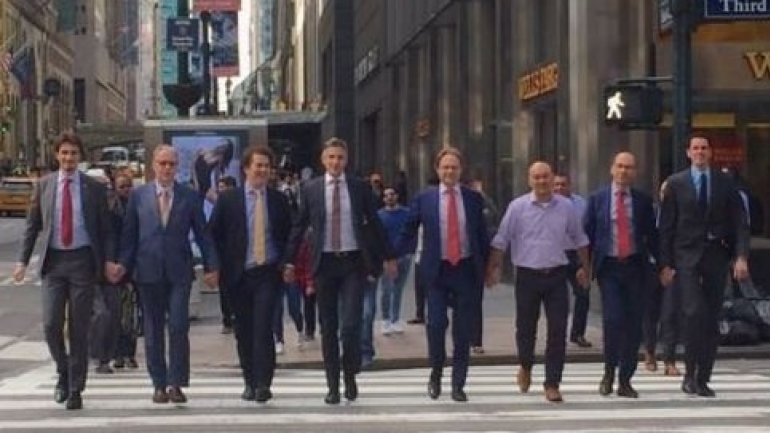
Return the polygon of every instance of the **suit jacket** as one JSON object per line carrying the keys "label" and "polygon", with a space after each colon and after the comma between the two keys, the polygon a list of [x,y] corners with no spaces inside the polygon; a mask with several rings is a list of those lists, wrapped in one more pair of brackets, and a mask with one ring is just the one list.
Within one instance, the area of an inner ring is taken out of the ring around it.
{"label": "suit jacket", "polygon": [[129,272],[133,272],[133,279],[136,283],[154,284],[166,281],[185,284],[190,284],[193,277],[193,256],[189,236],[191,230],[201,253],[206,271],[218,270],[218,260],[210,235],[205,228],[205,219],[202,200],[196,191],[175,182],[173,186],[173,199],[168,222],[165,229],[162,225],[155,181],[141,186],[133,190],[128,201],[121,239],[120,262]]}
{"label": "suit jacket", "polygon": [[[397,242],[396,251],[402,254],[413,251],[419,228],[422,224],[422,251],[418,276],[425,285],[432,284],[438,276],[442,257],[442,248],[439,209],[439,189],[436,185],[426,189],[415,197],[411,203],[408,216]],[[465,229],[469,247],[470,257],[473,261],[480,288],[483,284],[483,279],[489,254],[489,236],[483,211],[484,207],[484,200],[481,194],[466,187],[461,187],[461,191],[465,213]]]}
{"label": "suit jacket", "polygon": [[[105,261],[115,261],[115,238],[107,202],[106,188],[94,180],[82,173],[78,173],[80,178],[82,214],[84,219],[85,228],[90,240],[94,266],[97,276],[102,280]],[[43,258],[40,268],[41,275],[46,274],[47,264],[47,254],[53,234],[53,225],[55,209],[59,172],[57,171],[45,176],[38,181],[28,213],[20,250],[17,262],[28,264],[38,236],[42,230],[41,254]]]}
{"label": "suit jacket", "polygon": [[692,180],[690,168],[671,175],[668,181],[661,204],[660,221],[660,265],[674,268],[683,267],[695,267],[700,260],[710,238],[722,243],[729,251],[731,255],[748,257],[749,249],[749,232],[743,204],[734,182],[719,170],[711,169],[710,178],[710,193],[708,211],[703,215],[698,206],[695,187]]}
{"label": "suit jacket", "polygon": [[[589,239],[592,258],[594,275],[598,274],[606,257],[610,255],[612,246],[612,222],[611,218],[612,194],[612,186],[607,186],[596,191],[589,197],[583,219],[585,233]],[[658,257],[658,234],[655,223],[655,214],[650,196],[632,187],[630,191],[632,207],[632,225],[636,250],[646,261],[649,256]]]}
{"label": "suit jacket", "polygon": [[[346,182],[350,199],[354,236],[364,259],[367,275],[380,275],[383,260],[396,258],[385,231],[377,214],[378,207],[376,199],[369,186],[360,179],[346,174]],[[307,181],[302,187],[299,211],[295,219],[290,238],[287,258],[294,258],[302,241],[305,230],[309,227],[313,229],[310,237],[311,257],[311,267],[313,276],[318,273],[325,239],[326,217],[325,202],[326,198],[325,175]]]}
{"label": "suit jacket", "polygon": [[[233,287],[238,284],[242,276],[248,252],[248,232],[246,213],[246,203],[243,186],[220,194],[214,207],[208,225],[221,263],[220,278],[225,288]],[[268,223],[273,244],[276,249],[279,260],[277,264],[281,266],[286,263],[286,248],[292,225],[292,215],[287,198],[280,192],[272,188],[267,188],[267,196]]]}

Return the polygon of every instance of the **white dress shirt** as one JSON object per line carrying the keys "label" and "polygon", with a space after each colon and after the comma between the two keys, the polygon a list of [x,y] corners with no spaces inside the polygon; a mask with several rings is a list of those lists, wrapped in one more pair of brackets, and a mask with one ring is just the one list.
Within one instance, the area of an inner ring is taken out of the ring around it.
{"label": "white dress shirt", "polygon": [[72,200],[73,234],[73,240],[71,245],[64,247],[61,242],[61,227],[62,209],[63,189],[65,184],[64,180],[66,175],[60,169],[57,179],[55,209],[54,213],[51,248],[63,250],[72,250],[91,245],[90,239],[86,228],[83,213],[80,172],[76,171],[74,174],[67,176],[71,179],[70,190]]}
{"label": "white dress shirt", "polygon": [[[344,173],[338,176],[340,193],[340,229],[341,237],[340,252],[349,251],[359,250],[353,229],[353,222],[350,198],[348,187]],[[324,174],[325,196],[325,203],[326,221],[324,246],[323,252],[335,252],[332,246],[332,216],[333,208],[334,178],[328,173]]]}
{"label": "white dress shirt", "polygon": [[[453,187],[455,196],[455,201],[457,208],[459,233],[460,237],[461,257],[466,258],[470,256],[470,249],[468,244],[468,240],[466,224],[466,218],[461,188],[457,185]],[[447,186],[442,183],[439,186],[439,216],[441,241],[442,259],[448,259],[447,250],[447,235],[448,227],[447,204],[449,197]]]}

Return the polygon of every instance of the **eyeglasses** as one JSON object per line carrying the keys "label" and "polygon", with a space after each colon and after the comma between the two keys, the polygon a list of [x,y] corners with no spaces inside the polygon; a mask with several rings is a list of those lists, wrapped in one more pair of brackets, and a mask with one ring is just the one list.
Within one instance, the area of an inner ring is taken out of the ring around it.
{"label": "eyeglasses", "polygon": [[132,187],[132,185],[117,185],[117,189],[127,189]]}
{"label": "eyeglasses", "polygon": [[163,167],[174,167],[178,164],[176,162],[172,161],[156,161],[156,164]]}

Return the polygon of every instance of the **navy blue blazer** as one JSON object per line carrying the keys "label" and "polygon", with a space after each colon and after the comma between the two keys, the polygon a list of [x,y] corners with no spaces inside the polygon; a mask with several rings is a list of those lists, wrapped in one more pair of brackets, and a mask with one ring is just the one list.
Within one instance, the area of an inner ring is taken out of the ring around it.
{"label": "navy blue blazer", "polygon": [[[590,248],[592,259],[594,276],[599,272],[605,259],[609,255],[612,241],[611,202],[611,186],[606,186],[593,193],[588,200],[585,213],[583,216],[584,230],[590,241]],[[634,235],[634,241],[637,253],[646,259],[651,256],[657,259],[658,253],[658,236],[654,209],[652,200],[650,196],[638,190],[631,188],[632,208],[632,220]]]}
{"label": "navy blue blazer", "polygon": [[[425,189],[412,200],[409,211],[409,215],[397,241],[396,251],[400,255],[413,251],[419,227],[423,225],[422,242],[422,250],[418,277],[426,285],[432,284],[438,276],[442,257],[441,232],[439,216],[439,187],[433,186]],[[482,286],[489,252],[489,237],[483,212],[484,206],[484,200],[481,194],[466,187],[461,187],[466,221],[465,229],[471,255],[480,288]]]}
{"label": "navy blue blazer", "polygon": [[[360,179],[346,173],[346,182],[350,199],[354,235],[364,260],[365,272],[370,275],[380,275],[382,268],[382,262],[386,259],[396,258],[381,222],[377,214],[379,206],[371,188]],[[308,226],[313,229],[310,238],[312,269],[313,276],[318,273],[325,239],[326,201],[325,175],[321,175],[303,183],[299,210],[295,217],[287,250],[287,257],[291,258],[295,257]]]}
{"label": "navy blue blazer", "polygon": [[173,200],[168,222],[164,229],[161,221],[155,182],[150,182],[133,190],[128,201],[121,239],[120,254],[120,262],[129,272],[133,272],[133,278],[136,283],[155,284],[165,281],[184,284],[190,284],[193,278],[193,257],[189,235],[191,231],[201,252],[206,272],[218,269],[218,258],[211,238],[206,230],[202,199],[196,191],[175,182],[173,188]]}
{"label": "navy blue blazer", "polygon": [[[248,243],[248,232],[246,214],[246,204],[243,187],[239,187],[232,190],[221,193],[218,198],[208,224],[208,229],[212,236],[221,263],[220,278],[226,288],[233,287],[239,283],[243,273],[247,255]],[[268,221],[272,242],[278,255],[278,266],[282,267],[286,262],[286,248],[292,224],[292,213],[287,199],[285,195],[272,188],[267,188],[267,197]]]}

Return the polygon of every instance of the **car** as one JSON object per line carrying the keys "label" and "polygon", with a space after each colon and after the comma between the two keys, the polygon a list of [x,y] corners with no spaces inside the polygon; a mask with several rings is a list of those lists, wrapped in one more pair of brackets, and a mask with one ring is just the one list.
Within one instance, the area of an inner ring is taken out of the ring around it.
{"label": "car", "polygon": [[29,206],[33,196],[36,180],[35,178],[23,177],[7,177],[0,180],[0,215],[8,215],[14,213],[18,213],[26,215]]}

